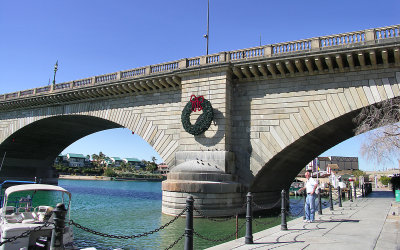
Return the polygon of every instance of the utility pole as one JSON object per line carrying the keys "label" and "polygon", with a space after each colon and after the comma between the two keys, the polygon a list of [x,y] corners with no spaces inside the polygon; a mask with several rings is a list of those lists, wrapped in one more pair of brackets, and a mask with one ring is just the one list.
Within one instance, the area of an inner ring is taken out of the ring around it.
{"label": "utility pole", "polygon": [[208,39],[207,40],[206,55],[208,55],[209,47],[209,0],[208,1],[207,16],[207,33],[208,34],[204,35],[204,38]]}

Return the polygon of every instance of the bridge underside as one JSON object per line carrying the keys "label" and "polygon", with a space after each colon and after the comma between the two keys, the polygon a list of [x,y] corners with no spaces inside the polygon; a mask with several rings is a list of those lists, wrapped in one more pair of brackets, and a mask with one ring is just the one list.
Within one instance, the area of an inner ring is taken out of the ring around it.
{"label": "bridge underside", "polygon": [[46,183],[57,183],[57,175],[52,168],[55,158],[68,146],[74,142],[90,134],[103,130],[121,127],[121,126],[110,121],[94,117],[74,115],[57,116],[46,118],[30,124],[15,132],[0,145],[1,160],[4,156],[3,166],[1,170],[1,180],[9,179],[32,180],[36,177]]}
{"label": "bridge underside", "polygon": [[355,135],[354,131],[356,126],[352,119],[359,113],[359,109],[333,120],[321,126],[294,142],[270,160],[260,171],[255,177],[249,191],[257,193],[263,192],[279,194],[282,189],[288,189],[293,180],[304,167],[306,165],[313,159],[330,148],[354,136]]}

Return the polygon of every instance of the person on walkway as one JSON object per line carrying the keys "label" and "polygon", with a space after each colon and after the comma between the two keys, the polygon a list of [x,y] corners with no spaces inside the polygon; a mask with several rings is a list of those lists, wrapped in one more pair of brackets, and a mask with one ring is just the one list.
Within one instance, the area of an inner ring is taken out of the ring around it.
{"label": "person on walkway", "polygon": [[316,194],[315,192],[317,188],[318,184],[311,176],[311,174],[308,170],[305,174],[306,179],[307,179],[306,183],[304,187],[298,190],[299,194],[302,190],[306,189],[307,195],[305,205],[305,213],[306,217],[305,222],[314,222],[315,218],[315,204]]}

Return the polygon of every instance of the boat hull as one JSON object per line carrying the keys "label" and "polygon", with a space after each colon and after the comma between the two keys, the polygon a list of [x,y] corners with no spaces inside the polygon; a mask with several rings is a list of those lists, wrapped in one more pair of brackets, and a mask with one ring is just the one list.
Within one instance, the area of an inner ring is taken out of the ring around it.
{"label": "boat hull", "polygon": [[[41,229],[37,231],[32,231],[29,235],[25,237],[19,238],[14,241],[6,243],[0,246],[0,250],[21,249],[28,249],[31,247],[33,247],[41,242],[40,239],[45,239],[45,245],[50,247],[52,231],[54,226],[50,225]],[[29,224],[11,223],[9,224],[3,224],[0,229],[1,234],[0,236],[1,242],[5,241],[10,238],[20,236],[27,231],[30,231],[39,226],[42,226],[39,224]],[[71,227],[65,227],[63,238],[63,244],[66,246],[65,249],[73,249],[72,245],[73,243],[73,235]]]}

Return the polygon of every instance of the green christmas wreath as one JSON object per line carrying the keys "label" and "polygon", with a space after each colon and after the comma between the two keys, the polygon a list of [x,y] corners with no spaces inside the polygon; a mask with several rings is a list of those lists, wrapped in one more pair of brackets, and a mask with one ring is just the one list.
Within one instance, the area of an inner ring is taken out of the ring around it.
{"label": "green christmas wreath", "polygon": [[192,104],[190,100],[185,106],[182,112],[181,116],[181,120],[183,127],[185,131],[193,135],[199,135],[205,132],[210,126],[214,116],[213,109],[211,104],[208,100],[204,99],[201,105],[202,107],[203,112],[198,118],[195,124],[193,126],[190,121],[190,116],[193,111],[192,110]]}

